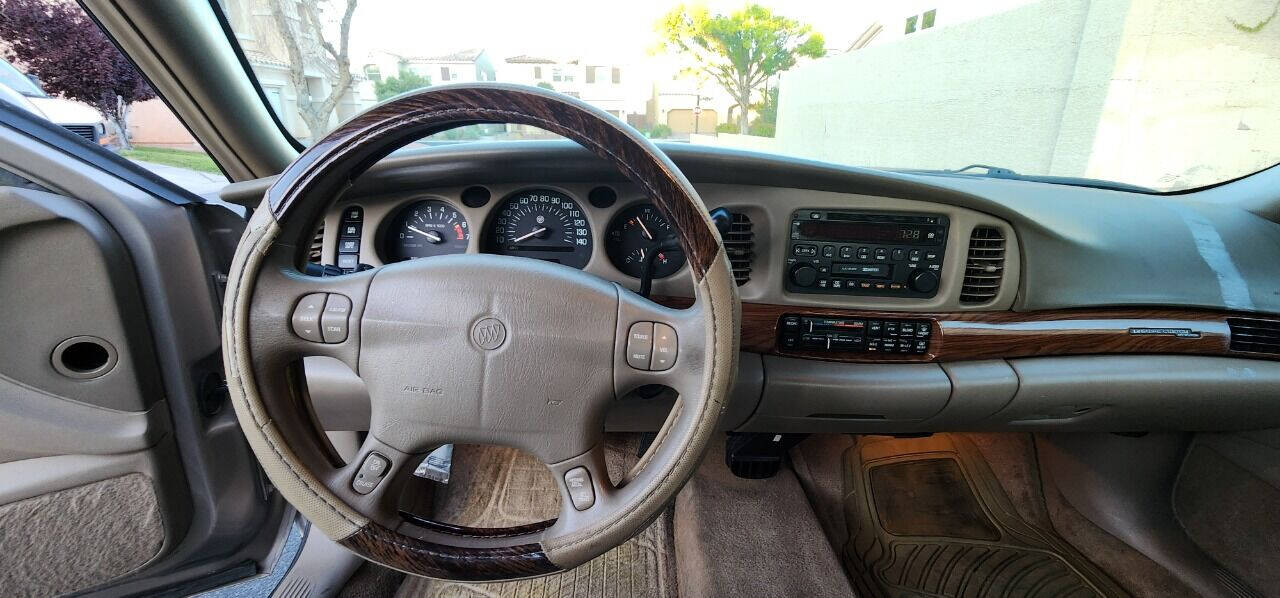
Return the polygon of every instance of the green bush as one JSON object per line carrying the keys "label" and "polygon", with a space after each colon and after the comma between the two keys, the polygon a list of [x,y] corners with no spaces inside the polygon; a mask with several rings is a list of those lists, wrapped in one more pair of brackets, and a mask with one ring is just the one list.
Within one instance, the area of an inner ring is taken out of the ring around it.
{"label": "green bush", "polygon": [[734,134],[738,133],[738,127],[737,123],[721,123],[716,125],[716,133],[727,133]]}
{"label": "green bush", "polygon": [[771,137],[775,137],[776,126],[774,123],[762,122],[758,120],[749,125],[749,134],[754,136]]}
{"label": "green bush", "polygon": [[671,128],[665,124],[657,124],[646,134],[650,138],[669,138],[673,133]]}

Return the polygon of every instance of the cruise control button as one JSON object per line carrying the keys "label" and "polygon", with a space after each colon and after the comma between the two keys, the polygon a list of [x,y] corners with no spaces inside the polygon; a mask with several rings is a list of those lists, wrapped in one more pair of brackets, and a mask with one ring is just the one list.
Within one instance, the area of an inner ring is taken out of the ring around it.
{"label": "cruise control button", "polygon": [[320,319],[326,300],[326,293],[314,293],[305,296],[301,299],[293,312],[291,322],[293,330],[298,336],[306,340],[316,342],[323,342]]}
{"label": "cruise control button", "polygon": [[384,456],[375,452],[371,452],[366,457],[352,482],[352,489],[362,495],[367,494],[374,490],[386,474],[391,462]]}
{"label": "cruise control button", "polygon": [[575,467],[564,474],[564,482],[574,508],[579,511],[585,510],[594,505],[595,498],[590,475],[586,467]]}
{"label": "cruise control button", "polygon": [[676,359],[678,351],[678,341],[674,329],[668,325],[661,323],[654,323],[651,367],[652,371],[664,371],[672,367]]}
{"label": "cruise control button", "polygon": [[650,370],[653,341],[654,324],[650,322],[637,322],[630,327],[626,346],[626,358],[628,365],[639,370]]}
{"label": "cruise control button", "polygon": [[349,317],[352,306],[350,299],[343,295],[337,294],[329,294],[320,322],[324,343],[341,343],[347,339]]}
{"label": "cruise control button", "polygon": [[359,262],[359,256],[355,254],[340,254],[338,258],[338,267],[347,270],[358,268]]}

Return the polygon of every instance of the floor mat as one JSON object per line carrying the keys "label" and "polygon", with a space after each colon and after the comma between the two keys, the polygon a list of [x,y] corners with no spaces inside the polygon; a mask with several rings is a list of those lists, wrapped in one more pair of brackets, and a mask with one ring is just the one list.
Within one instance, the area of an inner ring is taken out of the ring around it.
{"label": "floor mat", "polygon": [[[673,598],[677,595],[670,512],[664,512],[650,527],[622,545],[575,569],[535,579],[498,583],[470,584],[409,577],[397,593],[397,597],[592,597],[613,598],[638,597]],[[555,517],[559,511],[559,496],[549,470],[534,458],[514,449],[492,446],[459,445],[455,447],[450,483],[436,494],[434,518],[439,521],[475,527],[495,527],[527,524]],[[634,464],[641,447],[638,434],[611,439],[607,452],[610,477],[616,480]]]}
{"label": "floor mat", "polygon": [[864,437],[845,453],[845,513],[850,536],[843,553],[859,596],[906,596],[1123,596],[1126,592],[1047,527],[1023,520],[975,446],[962,436],[936,435],[917,439]]}

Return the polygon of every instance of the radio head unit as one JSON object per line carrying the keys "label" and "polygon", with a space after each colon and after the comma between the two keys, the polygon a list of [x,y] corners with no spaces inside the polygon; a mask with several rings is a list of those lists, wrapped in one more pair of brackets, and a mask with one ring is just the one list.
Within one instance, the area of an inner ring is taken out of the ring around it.
{"label": "radio head unit", "polygon": [[792,213],[786,265],[785,289],[790,292],[805,293],[930,298],[935,296],[939,287],[949,222],[946,216],[933,214],[864,212],[812,209],[804,209]]}

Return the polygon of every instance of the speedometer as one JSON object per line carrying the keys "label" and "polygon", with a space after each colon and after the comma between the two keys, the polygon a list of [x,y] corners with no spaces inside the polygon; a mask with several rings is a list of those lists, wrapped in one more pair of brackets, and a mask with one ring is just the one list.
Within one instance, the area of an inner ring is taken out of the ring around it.
{"label": "speedometer", "polygon": [[442,200],[428,199],[416,202],[401,209],[390,222],[385,235],[384,256],[387,263],[446,254],[465,253],[470,236],[467,220],[452,206]]}
{"label": "speedometer", "polygon": [[554,262],[581,269],[590,261],[593,246],[591,231],[583,211],[575,201],[560,192],[547,189],[532,189],[519,192],[507,198],[497,207],[486,236],[486,251],[497,254],[527,257]]}

